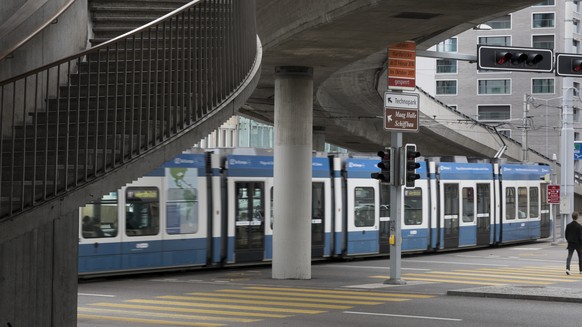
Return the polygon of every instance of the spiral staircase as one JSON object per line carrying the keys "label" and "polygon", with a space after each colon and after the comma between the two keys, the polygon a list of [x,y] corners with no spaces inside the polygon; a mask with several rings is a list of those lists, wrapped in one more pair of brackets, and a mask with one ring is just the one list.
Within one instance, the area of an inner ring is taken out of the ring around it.
{"label": "spiral staircase", "polygon": [[228,118],[246,101],[258,82],[262,49],[256,35],[254,1],[222,0],[89,0],[93,35],[89,49],[0,83],[0,295],[0,326],[29,326],[42,321],[51,326],[72,326],[76,324],[76,246],[78,231],[78,207],[139,177],[195,143]]}

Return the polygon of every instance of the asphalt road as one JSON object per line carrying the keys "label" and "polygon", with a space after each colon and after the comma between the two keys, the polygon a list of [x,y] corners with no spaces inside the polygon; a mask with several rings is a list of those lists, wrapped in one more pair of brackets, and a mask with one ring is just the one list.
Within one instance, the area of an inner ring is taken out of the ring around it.
{"label": "asphalt road", "polygon": [[[304,327],[345,326],[531,326],[578,326],[582,318],[582,308],[579,303],[457,296],[446,295],[448,291],[480,287],[493,287],[507,285],[534,290],[559,287],[582,290],[582,275],[565,276],[565,245],[552,245],[547,240],[515,246],[422,255],[408,255],[403,257],[401,275],[406,284],[396,286],[383,283],[390,275],[388,259],[358,260],[312,264],[312,280],[273,280],[268,266],[234,268],[122,277],[81,282],[79,286],[78,327],[115,326],[300,326]],[[577,271],[577,260],[573,259],[573,271]]]}

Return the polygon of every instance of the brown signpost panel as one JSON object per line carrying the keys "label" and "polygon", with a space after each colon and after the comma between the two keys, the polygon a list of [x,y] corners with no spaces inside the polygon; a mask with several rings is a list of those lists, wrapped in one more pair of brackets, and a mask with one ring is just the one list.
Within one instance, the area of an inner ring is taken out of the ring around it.
{"label": "brown signpost panel", "polygon": [[415,88],[416,66],[416,43],[413,41],[407,41],[393,44],[388,47],[388,89],[399,90],[412,90]]}
{"label": "brown signpost panel", "polygon": [[418,110],[414,110],[393,108],[385,108],[385,129],[390,130],[405,132],[416,131],[417,133],[419,129],[418,120]]}

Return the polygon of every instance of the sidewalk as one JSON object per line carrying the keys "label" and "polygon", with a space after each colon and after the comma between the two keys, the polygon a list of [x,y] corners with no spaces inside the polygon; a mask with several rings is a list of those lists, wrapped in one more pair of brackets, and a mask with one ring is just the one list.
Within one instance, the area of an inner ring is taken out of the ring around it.
{"label": "sidewalk", "polygon": [[556,287],[534,286],[490,286],[486,287],[482,287],[457,290],[451,290],[447,291],[447,295],[460,296],[485,297],[515,299],[533,300],[546,301],[565,302],[582,303],[582,289]]}

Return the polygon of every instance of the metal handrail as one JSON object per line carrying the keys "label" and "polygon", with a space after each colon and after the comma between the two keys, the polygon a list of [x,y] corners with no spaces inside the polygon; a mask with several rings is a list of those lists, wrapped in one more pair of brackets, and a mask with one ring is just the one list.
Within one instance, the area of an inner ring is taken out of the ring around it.
{"label": "metal handrail", "polygon": [[18,43],[7,49],[0,51],[0,61],[1,61],[12,53],[20,47],[25,44],[51,24],[73,4],[77,0],[71,0],[62,7],[62,8],[49,18],[41,25],[29,35]]}
{"label": "metal handrail", "polygon": [[254,1],[222,0],[198,0],[187,4],[156,20],[95,47],[7,80],[0,82],[0,219],[11,217],[93,181],[170,141],[208,117],[217,108],[221,107],[246,80],[256,63],[257,49]]}

